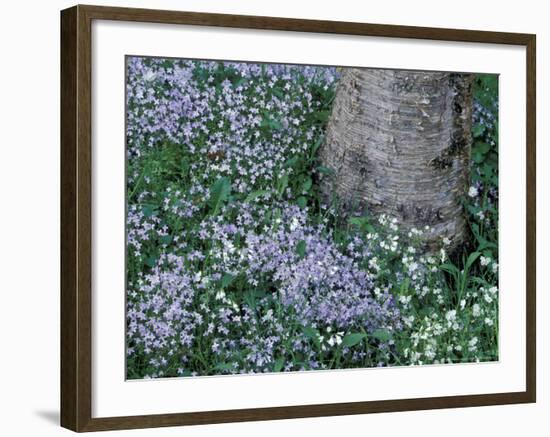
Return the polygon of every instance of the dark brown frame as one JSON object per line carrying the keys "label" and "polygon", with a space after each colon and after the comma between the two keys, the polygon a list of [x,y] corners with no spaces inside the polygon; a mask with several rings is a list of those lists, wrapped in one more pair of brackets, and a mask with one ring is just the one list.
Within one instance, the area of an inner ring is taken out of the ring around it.
{"label": "dark brown frame", "polygon": [[[61,425],[77,432],[184,425],[328,416],[523,403],[531,403],[536,401],[536,203],[535,113],[536,109],[536,36],[531,34],[510,33],[296,19],[104,7],[78,5],[61,11]],[[91,152],[91,20],[109,20],[162,23],[339,34],[517,45],[526,47],[527,107],[527,134],[526,141],[527,171],[526,308],[526,391],[518,392],[392,400],[277,407],[120,417],[92,418],[92,317],[91,265],[92,257],[91,173],[92,169]]]}

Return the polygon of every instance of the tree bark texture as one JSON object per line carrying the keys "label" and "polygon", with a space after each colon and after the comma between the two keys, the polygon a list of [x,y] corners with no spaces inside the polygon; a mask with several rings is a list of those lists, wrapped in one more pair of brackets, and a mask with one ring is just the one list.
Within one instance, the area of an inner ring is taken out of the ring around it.
{"label": "tree bark texture", "polygon": [[321,187],[326,198],[335,196],[348,211],[353,206],[377,215],[383,213],[396,218],[403,230],[431,228],[423,236],[427,250],[436,250],[445,236],[451,240],[451,246],[455,247],[464,240],[466,223],[461,198],[467,189],[471,146],[472,94],[473,74],[349,68],[343,70],[327,128],[326,140],[319,152],[321,163],[335,172],[331,177],[322,176]]}

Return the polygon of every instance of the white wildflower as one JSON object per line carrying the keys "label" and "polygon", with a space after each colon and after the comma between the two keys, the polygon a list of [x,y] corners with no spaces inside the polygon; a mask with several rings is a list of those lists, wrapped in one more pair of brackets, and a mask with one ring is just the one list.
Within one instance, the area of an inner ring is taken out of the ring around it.
{"label": "white wildflower", "polygon": [[449,310],[445,315],[446,320],[449,322],[453,322],[456,318],[456,310]]}
{"label": "white wildflower", "polygon": [[420,296],[423,297],[427,295],[430,290],[429,287],[425,286],[423,286],[421,292],[420,291]]}
{"label": "white wildflower", "polygon": [[491,262],[491,258],[483,256],[480,257],[480,262],[481,266],[487,266]]}
{"label": "white wildflower", "polygon": [[380,271],[380,266],[379,268],[377,257],[373,257],[370,261],[369,259],[369,267],[378,271],[379,269]]}
{"label": "white wildflower", "polygon": [[150,70],[149,70],[144,73],[143,78],[146,82],[150,82],[154,80],[155,79],[157,74],[154,71]]}
{"label": "white wildflower", "polygon": [[330,346],[339,345],[342,343],[342,339],[341,335],[338,335],[341,333],[338,333],[334,335],[329,338],[328,343]]}

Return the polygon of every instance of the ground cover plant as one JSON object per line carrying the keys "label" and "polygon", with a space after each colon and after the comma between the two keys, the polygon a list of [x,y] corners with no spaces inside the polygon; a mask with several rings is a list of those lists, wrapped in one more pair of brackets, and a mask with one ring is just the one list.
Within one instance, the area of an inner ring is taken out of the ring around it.
{"label": "ground cover plant", "polygon": [[319,181],[331,177],[332,170],[321,164],[318,158],[342,69],[330,67],[131,57],[127,61],[127,375],[128,379],[168,377],[490,361],[498,360],[498,78],[493,75],[476,75],[474,82],[473,140],[469,172],[469,186],[462,199],[469,230],[467,242],[457,250],[448,250],[449,242],[443,239],[437,252],[424,252],[421,238],[430,228],[402,229],[398,220],[386,214],[346,214],[335,200],[322,195]]}

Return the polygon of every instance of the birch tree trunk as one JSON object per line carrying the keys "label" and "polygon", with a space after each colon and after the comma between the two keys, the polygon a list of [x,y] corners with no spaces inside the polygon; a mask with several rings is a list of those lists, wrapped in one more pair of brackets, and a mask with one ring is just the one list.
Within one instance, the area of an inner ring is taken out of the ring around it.
{"label": "birch tree trunk", "polygon": [[321,187],[326,197],[335,195],[348,210],[354,205],[375,214],[385,213],[397,219],[400,226],[406,230],[430,228],[423,237],[428,250],[436,250],[444,237],[451,239],[451,247],[455,247],[463,241],[466,232],[464,212],[460,199],[467,188],[471,145],[472,87],[473,76],[469,74],[366,69],[345,69],[339,83],[333,108],[328,124],[326,140],[319,152],[321,163],[335,172],[332,177],[322,176]]}

